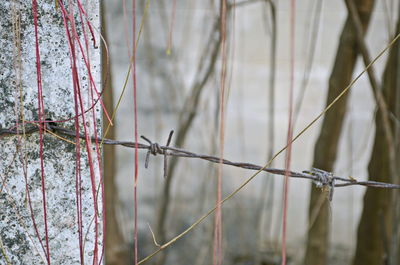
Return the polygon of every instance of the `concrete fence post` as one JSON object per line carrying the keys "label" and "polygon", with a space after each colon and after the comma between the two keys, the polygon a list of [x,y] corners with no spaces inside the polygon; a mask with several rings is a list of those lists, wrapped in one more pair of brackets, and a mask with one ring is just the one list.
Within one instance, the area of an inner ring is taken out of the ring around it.
{"label": "concrete fence post", "polygon": [[[101,135],[101,114],[102,108],[99,101],[92,109],[93,101],[98,99],[95,88],[101,93],[100,38],[99,0],[75,0],[71,1],[43,0],[37,1],[37,35],[35,35],[34,8],[35,1],[15,0],[1,0],[0,5],[0,264],[92,264],[94,260],[99,264],[102,260],[103,229],[102,200],[100,173],[99,151],[94,141],[87,144],[82,138],[77,146],[76,138],[64,136],[64,141],[48,131],[30,133],[28,129],[39,128],[39,120],[64,121],[53,124],[72,130],[79,128],[79,133],[91,135]],[[71,34],[76,26],[77,38],[72,37],[75,48],[77,70],[74,81],[71,60],[71,47],[68,41],[68,35],[64,22]],[[40,99],[38,85],[37,48],[39,49],[43,104],[43,112],[41,117],[38,106]],[[63,11],[67,14],[73,10],[74,18],[63,19]],[[81,115],[80,107],[85,108],[85,113],[75,120],[77,108]],[[79,84],[81,101],[73,94]],[[10,134],[10,130],[18,131],[18,134]],[[78,38],[83,46],[79,47]],[[79,13],[80,3],[82,8]]]}

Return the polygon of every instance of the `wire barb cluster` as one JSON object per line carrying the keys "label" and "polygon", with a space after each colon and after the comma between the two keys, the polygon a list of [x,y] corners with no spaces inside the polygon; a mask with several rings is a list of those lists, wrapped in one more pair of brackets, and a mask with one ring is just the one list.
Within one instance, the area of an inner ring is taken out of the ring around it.
{"label": "wire barb cluster", "polygon": [[313,182],[318,188],[327,189],[328,191],[329,197],[328,195],[329,201],[332,201],[333,197],[334,190],[335,184],[335,179],[333,173],[316,168],[312,168],[311,171],[304,171],[302,172],[311,175],[315,176],[319,179],[313,181]]}
{"label": "wire barb cluster", "polygon": [[[400,185],[388,183],[372,181],[358,181],[349,177],[347,178],[335,176],[332,172],[328,172],[320,169],[314,168],[309,171],[298,172],[290,171],[288,172],[284,169],[268,168],[250,163],[240,162],[235,162],[225,159],[220,159],[219,157],[203,154],[199,154],[179,148],[169,146],[174,131],[171,131],[165,146],[159,144],[151,141],[145,136],[141,136],[148,144],[137,143],[138,149],[143,149],[147,150],[145,165],[146,169],[148,166],[150,153],[155,156],[159,154],[164,156],[164,178],[166,178],[168,161],[166,157],[170,156],[201,159],[214,163],[223,163],[223,164],[251,170],[259,170],[276,175],[280,175],[284,176],[287,172],[289,177],[308,179],[314,182],[317,186],[329,190],[329,200],[333,199],[334,188],[356,185],[379,188],[394,189],[400,189]],[[135,148],[136,142],[114,140],[103,138],[104,139],[96,139],[104,144],[123,146],[129,148]],[[74,131],[49,123],[46,125],[53,131],[60,135],[63,135],[71,137],[76,137],[75,131]],[[7,136],[19,134],[21,130],[17,130],[17,128],[13,128],[9,129],[0,129],[0,138]],[[25,132],[32,133],[39,131],[38,125],[26,124]],[[85,140],[85,135],[79,135],[81,139]],[[91,140],[96,140],[95,137],[91,137]]]}

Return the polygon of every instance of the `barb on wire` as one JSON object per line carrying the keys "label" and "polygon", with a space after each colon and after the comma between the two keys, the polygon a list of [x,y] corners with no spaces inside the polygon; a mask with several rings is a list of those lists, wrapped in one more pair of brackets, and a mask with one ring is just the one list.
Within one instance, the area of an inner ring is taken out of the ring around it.
{"label": "barb on wire", "polygon": [[[145,166],[146,170],[148,167],[149,160],[150,154],[151,154],[155,156],[158,154],[163,154],[164,158],[164,168],[163,166],[164,174],[164,180],[167,176],[167,161],[168,151],[161,148],[159,144],[157,143],[153,143],[146,137],[142,135],[140,137],[149,143],[149,148],[146,155]],[[170,141],[171,143],[172,136],[174,132],[175,131],[171,130],[167,141],[166,147],[169,147]]]}
{"label": "barb on wire", "polygon": [[[202,159],[214,163],[223,163],[223,164],[251,170],[261,170],[272,174],[285,176],[285,169],[268,168],[250,163],[240,162],[236,162],[209,155],[199,154],[179,148],[169,146],[172,137],[173,131],[171,131],[168,138],[167,145],[163,146],[157,143],[154,143],[144,136],[141,137],[149,144],[138,143],[138,148],[148,150],[146,157],[145,167],[148,167],[149,158],[150,154],[157,155],[157,154],[164,155],[164,177],[166,177],[167,160],[167,156],[174,156],[178,157]],[[352,178],[347,178],[336,176],[332,173],[319,169],[314,168],[309,171],[306,170],[302,172],[289,171],[289,177],[308,179],[314,182],[317,186],[329,190],[329,199],[332,200],[334,188],[356,185],[379,188],[396,189],[400,189],[400,185],[388,183],[372,181],[358,181]],[[113,140],[104,138],[99,140],[103,141],[103,144],[123,146],[129,148],[135,148],[135,142]],[[72,137],[75,137],[75,131],[60,127],[49,123],[47,126],[51,128],[56,133]],[[5,129],[0,129],[0,138],[17,134],[17,128]],[[26,131],[31,134],[39,130],[38,126],[33,125],[29,126],[27,125]],[[85,140],[85,135],[80,135],[81,139]],[[95,141],[95,136],[90,138]]]}

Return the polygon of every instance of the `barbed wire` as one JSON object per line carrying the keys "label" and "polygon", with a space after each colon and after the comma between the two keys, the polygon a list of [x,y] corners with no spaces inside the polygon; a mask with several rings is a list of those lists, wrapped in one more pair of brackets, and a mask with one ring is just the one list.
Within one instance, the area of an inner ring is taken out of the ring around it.
{"label": "barbed wire", "polygon": [[[369,187],[392,189],[400,189],[400,185],[389,183],[373,181],[359,181],[351,177],[343,177],[335,176],[332,172],[328,172],[320,169],[314,168],[300,172],[288,171],[284,169],[272,168],[265,168],[262,166],[245,162],[236,162],[210,155],[200,154],[183,149],[169,146],[174,131],[170,131],[166,146],[151,141],[146,136],[140,136],[149,144],[138,143],[138,149],[142,149],[147,150],[145,165],[146,169],[148,167],[150,154],[155,156],[160,155],[164,155],[164,177],[167,177],[167,167],[168,163],[167,158],[170,156],[199,159],[208,161],[214,163],[222,163],[226,165],[237,167],[250,170],[260,170],[271,174],[284,176],[287,173],[289,177],[307,179],[313,181],[317,187],[329,189],[329,199],[332,200],[334,188],[358,185]],[[76,132],[56,125],[57,124],[47,121],[46,128],[54,133],[76,138]],[[121,146],[129,148],[135,148],[135,142],[114,140],[105,138],[96,139],[103,144]],[[22,130],[17,128],[5,129],[0,129],[0,137],[21,134]],[[25,134],[31,134],[39,130],[38,124],[26,124]],[[84,140],[87,138],[82,133],[79,137]],[[93,135],[90,140],[96,140]]]}

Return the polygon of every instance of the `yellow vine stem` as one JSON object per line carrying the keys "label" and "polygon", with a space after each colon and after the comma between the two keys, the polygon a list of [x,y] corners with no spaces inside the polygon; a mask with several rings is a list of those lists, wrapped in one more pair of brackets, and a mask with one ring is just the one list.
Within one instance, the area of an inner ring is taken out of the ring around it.
{"label": "yellow vine stem", "polygon": [[147,223],[147,224],[152,236],[154,244],[158,247],[162,246],[157,242],[157,241],[155,237],[155,235],[149,223]]}
{"label": "yellow vine stem", "polygon": [[[45,128],[43,128],[45,132],[50,134],[56,138],[60,139],[61,140],[69,143],[73,145],[76,145],[76,143],[61,136]],[[41,125],[36,124],[35,125],[39,127]],[[26,137],[25,135],[25,139],[26,141]]]}
{"label": "yellow vine stem", "polygon": [[10,194],[13,194],[5,187],[4,186],[5,193],[7,196],[6,195],[6,200],[11,204],[14,210],[17,217],[17,220],[24,230],[26,235],[27,235],[30,240],[32,245],[35,250],[39,255],[42,260],[42,263],[45,264],[47,263],[41,252],[39,252],[38,248],[29,232],[25,223],[18,209],[18,207],[15,200],[14,199]]}
{"label": "yellow vine stem", "polygon": [[[128,71],[125,80],[122,91],[120,95],[117,103],[115,107],[111,116],[111,121],[113,121],[115,117],[117,111],[121,102],[126,89],[130,74],[133,62],[133,57],[136,52],[137,51],[135,50],[130,60],[130,63]],[[146,18],[150,0],[147,0],[145,4],[144,13],[142,17],[140,26],[137,39],[136,38],[136,50],[137,48],[140,39],[143,27],[145,18]],[[111,125],[112,124],[108,123],[107,127],[100,143],[99,146],[102,147],[104,140],[106,137],[108,133],[111,126]],[[96,198],[98,198],[100,187],[101,182],[99,182],[97,186],[96,193]],[[93,217],[88,228],[88,230],[85,237],[85,244],[88,232],[94,220],[94,217]]]}
{"label": "yellow vine stem", "polygon": [[8,257],[4,247],[3,242],[0,236],[0,248],[1,252],[3,255],[3,256],[5,259],[7,265],[11,265],[11,263]]}
{"label": "yellow vine stem", "polygon": [[[120,95],[117,103],[115,108],[114,109],[111,117],[111,121],[113,121],[115,117],[117,111],[121,102],[126,89],[130,74],[133,62],[134,55],[137,51],[135,50],[133,55],[132,55],[130,59],[130,63],[129,67],[125,80],[122,91]],[[150,0],[146,0],[144,11],[141,21],[137,39],[136,40],[136,48],[137,49],[141,35],[143,29],[144,21],[147,15],[148,8],[150,3]],[[111,126],[110,122],[108,124],[104,134],[103,135],[102,140],[99,145],[100,147],[101,148]],[[96,197],[97,199],[100,191],[100,186],[101,182],[99,182],[97,186],[96,193]],[[90,224],[88,228],[88,232],[94,220],[94,217],[93,217]],[[85,241],[86,243],[86,238]]]}
{"label": "yellow vine stem", "polygon": [[[144,21],[147,16],[147,13],[150,2],[150,0],[147,0],[145,4],[144,13],[142,17],[139,30],[137,40],[136,38],[136,43],[134,52],[131,57],[129,66],[125,79],[122,91],[120,95],[117,103],[115,108],[114,109],[111,117],[111,121],[113,121],[115,117],[117,111],[122,100],[122,98],[126,90],[127,85],[132,67],[133,62],[139,42],[143,28],[144,24]],[[111,126],[111,125],[109,122],[103,136],[103,139],[100,144],[100,148],[103,144],[104,140],[106,137],[108,133]]]}
{"label": "yellow vine stem", "polygon": [[[350,83],[324,110],[303,129],[291,140],[291,142],[284,147],[272,157],[264,167],[260,169],[245,181],[235,190],[226,197],[221,201],[221,205],[234,196],[240,191],[261,172],[271,164],[274,159],[278,156],[284,151],[305,132],[329,110],[358,80],[388,49],[400,38],[400,32],[378,55],[374,58],[356,78],[352,81]],[[166,243],[160,246],[160,248],[141,260],[138,264],[142,264],[149,260],[164,249],[168,247],[188,233],[198,225],[216,210],[217,206],[215,206],[205,214],[202,216],[184,231],[176,236]]]}
{"label": "yellow vine stem", "polygon": [[71,144],[76,145],[76,143],[61,136],[57,134],[52,132],[53,131],[48,130],[45,128],[44,127],[45,132],[46,132],[59,139],[63,141],[67,142]]}

